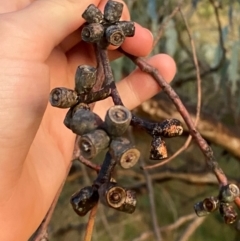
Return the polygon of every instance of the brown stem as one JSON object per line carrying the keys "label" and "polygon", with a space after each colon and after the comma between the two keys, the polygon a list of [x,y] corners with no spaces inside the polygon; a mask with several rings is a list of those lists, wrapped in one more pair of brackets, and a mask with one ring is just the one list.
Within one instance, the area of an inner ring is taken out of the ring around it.
{"label": "brown stem", "polygon": [[101,61],[102,61],[104,71],[105,75],[106,81],[107,84],[111,85],[112,89],[111,94],[112,99],[115,105],[123,105],[123,104],[117,89],[115,83],[111,67],[109,61],[107,51],[106,49],[102,49],[104,50],[100,50]]}
{"label": "brown stem", "polygon": [[99,165],[97,165],[86,159],[81,155],[79,155],[78,160],[83,164],[89,168],[90,168],[96,171],[97,172],[99,172],[101,168],[101,166]]}
{"label": "brown stem", "polygon": [[97,211],[98,204],[96,204],[92,209],[90,212],[89,217],[89,218],[85,234],[84,239],[84,241],[91,241],[93,231],[95,220],[96,215]]}

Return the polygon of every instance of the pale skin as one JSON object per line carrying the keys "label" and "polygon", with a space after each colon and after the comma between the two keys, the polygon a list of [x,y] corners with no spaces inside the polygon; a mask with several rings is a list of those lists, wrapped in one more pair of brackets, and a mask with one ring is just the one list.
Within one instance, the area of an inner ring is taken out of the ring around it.
{"label": "pale skin", "polygon": [[[40,224],[51,204],[64,178],[72,156],[75,135],[63,125],[63,119],[67,111],[51,107],[48,103],[49,92],[52,88],[61,86],[73,88],[75,71],[77,66],[83,64],[95,65],[94,57],[84,43],[79,40],[80,32],[76,30],[84,23],[81,14],[89,4],[93,3],[103,9],[107,0],[7,0],[0,0],[0,97],[1,101],[0,110],[0,225],[0,240],[9,241],[26,241]],[[132,109],[161,90],[151,77],[136,70],[132,74],[121,81],[118,85],[119,92],[125,105]],[[151,33],[146,29],[137,24],[135,37],[126,39],[123,45],[124,50],[136,56],[147,56],[151,50],[153,40]],[[175,75],[176,67],[171,57],[163,54],[159,54],[151,58],[149,62],[156,67],[165,79],[170,82]],[[96,104],[94,111],[102,117],[111,104],[110,99]],[[110,47],[109,55],[112,60],[121,55]],[[123,19],[128,20],[130,15],[125,5]]]}

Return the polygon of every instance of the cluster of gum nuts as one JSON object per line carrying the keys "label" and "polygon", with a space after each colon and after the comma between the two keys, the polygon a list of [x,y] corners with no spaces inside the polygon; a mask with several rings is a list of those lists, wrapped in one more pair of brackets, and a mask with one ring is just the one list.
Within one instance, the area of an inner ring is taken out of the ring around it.
{"label": "cluster of gum nuts", "polygon": [[[81,136],[79,146],[82,156],[90,160],[97,156],[102,150],[108,149],[100,170],[97,177],[92,186],[88,186],[83,188],[72,196],[71,203],[77,214],[81,216],[85,215],[100,200],[106,205],[119,211],[130,213],[134,212],[137,203],[136,199],[135,192],[119,186],[112,177],[113,168],[118,164],[125,169],[130,168],[136,164],[140,156],[140,152],[131,143],[128,139],[123,136],[131,122],[143,129],[153,137],[150,153],[150,159],[160,160],[167,157],[167,152],[165,144],[161,137],[172,137],[181,135],[183,129],[180,122],[174,119],[170,119],[158,124],[154,123],[146,122],[132,115],[128,109],[121,105],[115,105],[108,110],[104,121],[96,114],[90,110],[89,104],[111,96],[111,88],[105,86],[99,92],[92,92],[92,89],[96,82],[97,74],[97,69],[91,66],[83,65],[77,68],[75,79],[75,90],[68,89],[63,87],[53,89],[50,95],[50,101],[53,106],[61,108],[70,108],[64,120],[64,124],[75,133]],[[82,30],[81,36],[84,41],[96,44],[104,50],[109,44],[119,46],[122,44],[126,37],[130,37],[134,35],[134,23],[130,21],[119,21],[122,14],[123,4],[118,2],[109,0],[106,5],[103,13],[95,6],[91,4],[85,11],[82,16],[87,23]],[[218,196],[206,198],[202,201],[195,204],[194,208],[197,216],[205,216],[214,211],[218,210],[228,225],[236,221],[237,216],[236,212],[231,204],[239,195],[239,187],[233,183],[222,187]]]}
{"label": "cluster of gum nuts", "polygon": [[194,209],[196,213],[199,217],[206,216],[213,212],[217,210],[219,210],[220,215],[223,217],[225,223],[227,224],[231,224],[235,222],[237,218],[238,215],[231,203],[233,203],[236,198],[239,197],[240,193],[239,189],[237,185],[232,183],[231,184],[227,184],[227,185],[222,187],[218,196],[216,197],[212,196],[204,199],[204,200],[199,202],[194,205]]}
{"label": "cluster of gum nuts", "polygon": [[81,101],[90,99],[93,103],[92,97],[90,92],[96,81],[96,69],[91,66],[83,65],[78,67],[75,79],[75,90],[68,89],[63,87],[59,87],[52,90],[50,94],[50,101],[53,106],[64,108],[70,107],[64,120],[64,124],[75,133],[80,136],[79,146],[81,154],[86,159],[91,160],[97,156],[101,151],[108,149],[104,162],[96,180],[94,182],[93,186],[84,188],[72,196],[71,202],[76,212],[80,215],[84,215],[95,205],[99,198],[109,206],[122,211],[133,212],[136,205],[136,200],[134,192],[120,187],[111,177],[111,173],[114,167],[117,163],[124,169],[130,168],[136,164],[140,156],[139,150],[135,148],[127,138],[122,136],[126,131],[130,124],[132,116],[130,111],[126,107],[119,105],[115,105],[108,109],[104,121],[95,113],[90,110],[89,105]]}
{"label": "cluster of gum nuts", "polygon": [[[120,187],[112,177],[113,168],[118,164],[125,169],[130,168],[136,164],[140,156],[140,152],[127,138],[123,136],[129,126],[133,122],[147,131],[153,138],[150,154],[150,159],[162,159],[167,157],[167,153],[165,143],[160,136],[170,137],[179,136],[183,129],[179,120],[171,119],[159,124],[143,122],[140,118],[134,117],[128,109],[122,105],[114,105],[107,111],[104,121],[95,113],[90,110],[89,104],[93,103],[111,96],[111,88],[105,84],[99,91],[93,92],[92,89],[96,83],[97,75],[97,68],[86,65],[82,65],[77,68],[75,79],[75,90],[62,87],[54,88],[50,94],[50,102],[53,106],[61,108],[69,108],[64,121],[65,126],[80,136],[79,146],[81,154],[86,159],[91,160],[99,154],[102,150],[107,150],[105,157],[97,177],[92,186],[88,186],[83,188],[72,196],[71,201],[73,208],[78,215],[82,216],[92,209],[95,204],[100,200],[106,205],[119,211],[130,213],[134,212],[137,204],[135,191]],[[85,11],[82,16],[87,22],[82,31],[81,36],[84,41],[97,44],[100,48],[105,49],[109,44],[117,46],[121,45],[126,37],[130,37],[134,35],[134,23],[130,21],[119,21],[122,14],[123,4],[115,1],[108,1],[106,5],[103,13],[95,6],[91,4]]]}

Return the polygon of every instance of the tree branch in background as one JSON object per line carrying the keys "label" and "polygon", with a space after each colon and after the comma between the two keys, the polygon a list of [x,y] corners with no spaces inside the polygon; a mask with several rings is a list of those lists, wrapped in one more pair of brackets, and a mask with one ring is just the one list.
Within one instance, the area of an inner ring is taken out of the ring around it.
{"label": "tree branch in background", "polygon": [[169,22],[179,11],[181,7],[183,0],[180,0],[177,6],[177,8],[176,6],[170,15],[168,15],[168,16],[165,21],[164,21],[160,27],[157,35],[154,40],[153,47],[154,48],[157,44],[161,38],[164,31],[166,27]]}
{"label": "tree branch in background", "polygon": [[[185,223],[190,221],[197,217],[195,213],[191,214],[188,215],[184,216],[183,216],[178,219],[173,223],[169,225],[161,227],[160,230],[162,232],[172,232],[180,227],[185,224]],[[153,234],[153,232],[149,231],[150,232],[145,232],[140,235],[140,237],[134,239],[133,241],[142,241],[149,240],[149,239]]]}
{"label": "tree branch in background", "polygon": [[[148,172],[148,170],[143,170],[145,178],[148,191],[148,195],[150,203],[150,209],[152,221],[154,232],[155,237],[157,241],[159,241],[163,240],[159,229],[159,226],[156,213],[156,207],[154,197],[154,192],[151,175]],[[145,165],[143,158],[140,157],[139,162],[140,160],[140,165],[143,166]]]}
{"label": "tree branch in background", "polygon": [[206,218],[207,217],[200,217],[202,218],[196,217],[189,225],[179,240],[180,241],[188,241],[190,237],[202,223],[203,223]]}
{"label": "tree branch in background", "polygon": [[[222,54],[220,59],[218,63],[214,67],[210,67],[206,70],[200,73],[200,77],[202,78],[207,76],[208,75],[217,71],[222,67],[226,59],[226,48],[225,48],[223,36],[222,31],[222,24],[221,24],[219,12],[218,7],[217,5],[219,4],[218,2],[213,0],[209,0],[209,1],[212,5],[213,6],[217,24],[219,39],[219,43],[221,48]],[[179,86],[190,81],[194,81],[195,80],[195,76],[193,75],[186,77],[183,79],[176,79],[173,84],[174,88],[175,87]]]}

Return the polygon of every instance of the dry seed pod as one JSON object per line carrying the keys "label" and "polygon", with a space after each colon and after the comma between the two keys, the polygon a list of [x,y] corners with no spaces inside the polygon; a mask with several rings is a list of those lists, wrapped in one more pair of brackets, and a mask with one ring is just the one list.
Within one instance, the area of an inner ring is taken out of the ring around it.
{"label": "dry seed pod", "polygon": [[89,110],[83,109],[77,109],[75,113],[74,112],[70,122],[69,128],[75,133],[79,135],[83,135],[92,131],[98,128],[102,123],[103,122],[99,116],[93,112]]}
{"label": "dry seed pod", "polygon": [[235,222],[237,218],[237,214],[233,207],[234,206],[232,206],[227,203],[220,203],[219,211],[222,217],[223,217],[226,224],[231,224]]}
{"label": "dry seed pod", "polygon": [[168,137],[172,137],[179,136],[183,133],[183,129],[182,125],[180,121],[176,119],[167,119],[162,122],[156,125],[152,132],[152,135],[157,136]]}
{"label": "dry seed pod", "polygon": [[75,76],[75,90],[80,94],[84,92],[86,93],[90,91],[95,84],[96,83],[96,79],[97,69],[91,66],[85,65],[80,65],[82,66],[78,66]]}
{"label": "dry seed pod", "polygon": [[110,144],[109,151],[113,159],[115,159],[120,166],[125,169],[131,168],[133,166],[138,162],[140,155],[140,154],[139,150],[134,147],[130,142],[129,140],[123,137],[120,137],[113,139]]}
{"label": "dry seed pod", "polygon": [[133,213],[135,210],[137,204],[136,193],[135,191],[131,190],[125,190],[126,192],[126,197],[125,201],[122,206],[117,209],[117,210],[127,213]]}
{"label": "dry seed pod", "polygon": [[72,108],[70,108],[67,113],[64,119],[64,124],[66,127],[70,129],[70,127],[72,119]]}
{"label": "dry seed pod", "polygon": [[78,215],[83,216],[94,207],[97,203],[99,199],[98,191],[90,186],[86,187],[85,187],[78,192],[72,195],[72,196],[70,201],[74,210]]}
{"label": "dry seed pod", "polygon": [[106,132],[105,131],[100,129],[97,129],[93,131],[84,135],[80,138],[79,145],[82,156],[86,158],[87,159],[91,159],[95,157],[96,155],[109,146],[110,139]]}
{"label": "dry seed pod", "polygon": [[197,215],[198,216],[200,217],[207,216],[210,212],[207,211],[204,206],[202,201],[200,202],[199,202],[194,205],[194,209]]}
{"label": "dry seed pod", "polygon": [[76,105],[71,108],[72,110],[73,115],[77,110],[82,109],[90,111],[90,106],[88,104],[81,102],[80,103]]}
{"label": "dry seed pod", "polygon": [[115,182],[111,182],[107,183],[102,184],[98,190],[100,199],[101,201],[104,205],[109,206],[115,209],[117,209],[123,205],[125,201],[126,197],[126,193],[124,189],[116,184]]}
{"label": "dry seed pod", "polygon": [[219,208],[220,203],[218,198],[214,197],[208,197],[210,198],[205,198],[202,203],[203,205],[203,207],[206,211],[211,212],[212,212]]}
{"label": "dry seed pod", "polygon": [[91,3],[83,13],[82,16],[88,23],[101,23],[103,20],[103,16],[102,12],[94,5],[92,4]]}
{"label": "dry seed pod", "polygon": [[167,158],[168,154],[167,155],[167,150],[165,142],[159,137],[154,137],[151,143],[150,158],[152,160],[160,160],[166,158]]}
{"label": "dry seed pod", "polygon": [[104,28],[102,24],[98,23],[92,23],[87,25],[82,29],[81,36],[82,40],[86,42],[95,43],[99,42],[102,38],[104,34]]}
{"label": "dry seed pod", "polygon": [[229,184],[225,186],[224,186],[221,188],[219,197],[222,202],[224,202],[228,203],[232,202],[238,197],[239,197],[240,194],[238,186],[234,184]]}
{"label": "dry seed pod", "polygon": [[113,1],[109,0],[105,6],[104,11],[104,16],[105,20],[106,20],[110,23],[114,23],[120,20],[122,14],[123,8],[123,4],[119,2],[115,1]]}
{"label": "dry seed pod", "polygon": [[106,39],[108,43],[115,46],[119,46],[124,42],[125,38],[125,37],[124,33],[120,26],[116,25],[112,25],[108,27],[105,31]]}
{"label": "dry seed pod", "polygon": [[111,136],[121,136],[126,131],[130,124],[132,116],[131,112],[125,107],[120,105],[115,105],[108,109],[107,113],[105,117],[105,124],[106,130],[109,134]]}
{"label": "dry seed pod", "polygon": [[49,100],[52,106],[60,108],[68,108],[78,103],[78,95],[76,91],[67,88],[61,87],[58,88],[54,88],[51,92],[49,98]]}
{"label": "dry seed pod", "polygon": [[123,32],[126,38],[127,37],[133,37],[135,33],[135,27],[134,22],[130,21],[120,21],[118,24],[123,31]]}
{"label": "dry seed pod", "polygon": [[72,121],[72,117],[75,112],[79,109],[84,109],[90,111],[90,109],[89,105],[88,105],[84,103],[80,103],[70,108],[65,117],[64,122],[65,126],[70,129],[71,129],[71,125],[70,127]]}

